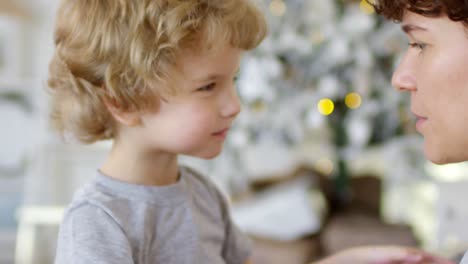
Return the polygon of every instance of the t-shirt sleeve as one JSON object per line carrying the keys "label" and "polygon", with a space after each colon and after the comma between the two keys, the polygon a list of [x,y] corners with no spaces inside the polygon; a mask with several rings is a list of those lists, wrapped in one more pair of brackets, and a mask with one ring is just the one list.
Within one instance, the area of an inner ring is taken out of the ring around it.
{"label": "t-shirt sleeve", "polygon": [[131,247],[126,236],[123,231],[114,219],[102,209],[96,206],[86,204],[68,211],[60,227],[55,264],[87,264],[91,263],[96,264],[133,264],[132,253]]}
{"label": "t-shirt sleeve", "polygon": [[219,206],[223,223],[222,222],[225,232],[225,236],[223,241],[222,256],[227,264],[243,264],[252,256],[252,243],[248,236],[241,231],[232,220],[229,203],[224,195],[219,190],[215,184],[207,178],[201,175],[188,167],[187,169],[190,173],[202,182],[203,186],[208,189],[209,194],[213,200],[214,206]]}
{"label": "t-shirt sleeve", "polygon": [[224,217],[226,234],[226,238],[224,242],[223,252],[223,256],[227,264],[244,264],[249,258],[252,254],[252,243],[246,234],[241,231],[233,221],[231,216],[230,209],[229,205],[226,198],[218,191],[219,200],[220,200]]}
{"label": "t-shirt sleeve", "polygon": [[224,258],[228,264],[244,264],[249,258],[252,254],[252,243],[250,239],[242,232],[238,228],[232,221],[230,216],[226,224],[226,238],[224,246],[223,255]]}

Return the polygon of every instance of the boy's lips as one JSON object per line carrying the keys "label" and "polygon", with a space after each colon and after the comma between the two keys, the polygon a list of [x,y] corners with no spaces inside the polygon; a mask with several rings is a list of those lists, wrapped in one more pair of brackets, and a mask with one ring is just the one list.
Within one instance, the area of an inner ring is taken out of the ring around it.
{"label": "boy's lips", "polygon": [[227,132],[229,131],[229,127],[224,129],[223,129],[216,132],[212,133],[213,136],[222,136],[222,137],[226,136]]}

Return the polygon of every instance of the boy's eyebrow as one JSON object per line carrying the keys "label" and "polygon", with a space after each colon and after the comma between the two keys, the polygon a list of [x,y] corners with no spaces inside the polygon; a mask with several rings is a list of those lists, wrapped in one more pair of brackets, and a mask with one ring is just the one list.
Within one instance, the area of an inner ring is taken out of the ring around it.
{"label": "boy's eyebrow", "polygon": [[419,26],[411,24],[405,24],[401,26],[402,30],[407,34],[411,34],[412,31],[419,31],[417,30],[424,31],[429,31],[426,28]]}
{"label": "boy's eyebrow", "polygon": [[[200,79],[195,79],[194,81],[200,82],[204,82],[216,79],[223,76],[222,74],[211,74],[206,77],[198,78]],[[240,72],[240,68],[238,68],[235,75],[238,75]]]}
{"label": "boy's eyebrow", "polygon": [[219,77],[221,75],[217,74],[211,74],[206,77],[198,78],[193,81],[202,82],[213,80]]}

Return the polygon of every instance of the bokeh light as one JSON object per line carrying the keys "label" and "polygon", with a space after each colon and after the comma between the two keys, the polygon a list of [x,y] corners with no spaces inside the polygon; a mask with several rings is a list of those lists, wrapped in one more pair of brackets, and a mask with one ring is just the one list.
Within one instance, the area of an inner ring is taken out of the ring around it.
{"label": "bokeh light", "polygon": [[276,16],[283,16],[285,13],[287,8],[285,2],[282,0],[274,0],[270,3],[269,8],[271,13]]}
{"label": "bokeh light", "polygon": [[360,5],[360,9],[363,13],[371,15],[370,14],[376,13],[375,12],[375,11],[372,5],[371,5],[365,0],[361,0]]}
{"label": "bokeh light", "polygon": [[333,113],[334,109],[334,104],[332,100],[327,98],[323,99],[321,99],[318,104],[318,111],[323,115],[327,116]]}
{"label": "bokeh light", "polygon": [[349,93],[345,98],[345,103],[348,108],[352,109],[356,109],[360,107],[362,102],[362,100],[361,96],[357,93],[352,92],[354,93]]}
{"label": "bokeh light", "polygon": [[310,36],[310,41],[315,45],[317,45],[321,43],[325,40],[325,37],[322,31],[319,31],[321,30],[313,32]]}
{"label": "bokeh light", "polygon": [[331,160],[324,158],[322,158],[316,161],[314,168],[315,166],[315,170],[316,170],[324,175],[331,175],[333,171],[333,163]]}
{"label": "bokeh light", "polygon": [[268,107],[264,100],[257,100],[251,104],[251,110],[257,113],[265,112],[266,111]]}

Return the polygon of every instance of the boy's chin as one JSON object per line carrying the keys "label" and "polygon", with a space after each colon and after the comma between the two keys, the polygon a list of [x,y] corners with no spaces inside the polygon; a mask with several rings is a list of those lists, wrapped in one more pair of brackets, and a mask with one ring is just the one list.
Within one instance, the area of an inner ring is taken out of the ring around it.
{"label": "boy's chin", "polygon": [[219,156],[220,152],[215,153],[217,154],[204,155],[196,156],[199,158],[207,160],[211,160]]}
{"label": "boy's chin", "polygon": [[223,149],[218,149],[220,150],[215,150],[209,151],[193,154],[193,153],[188,155],[190,156],[202,159],[209,160],[213,159],[217,157],[218,157],[222,150]]}

